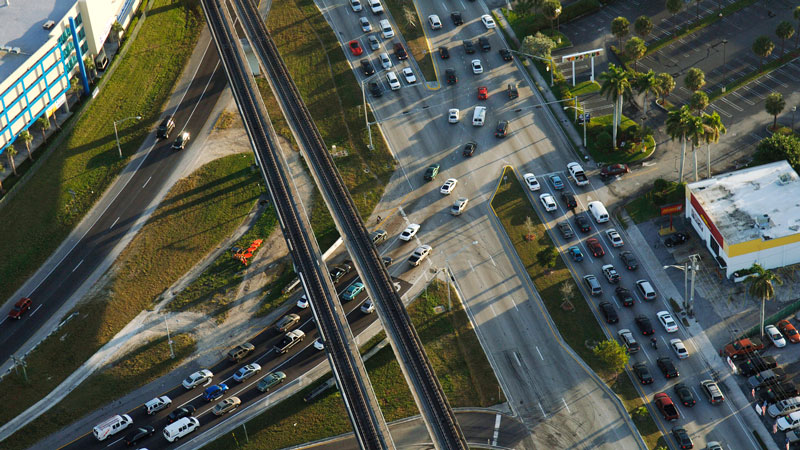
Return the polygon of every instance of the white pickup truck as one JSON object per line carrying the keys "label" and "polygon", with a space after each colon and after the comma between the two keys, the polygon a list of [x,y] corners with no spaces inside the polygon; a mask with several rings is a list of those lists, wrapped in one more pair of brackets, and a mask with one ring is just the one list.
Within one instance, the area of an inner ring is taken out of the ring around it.
{"label": "white pickup truck", "polygon": [[580,164],[576,162],[570,162],[567,166],[569,172],[575,182],[577,186],[583,186],[589,184],[589,180]]}
{"label": "white pickup truck", "polygon": [[298,329],[286,333],[281,341],[278,342],[275,346],[275,351],[280,354],[286,353],[292,347],[303,340],[305,337],[305,333]]}

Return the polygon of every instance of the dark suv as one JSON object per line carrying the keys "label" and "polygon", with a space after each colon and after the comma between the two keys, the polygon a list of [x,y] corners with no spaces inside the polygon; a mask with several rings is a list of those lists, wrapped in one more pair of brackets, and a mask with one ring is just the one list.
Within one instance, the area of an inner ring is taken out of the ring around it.
{"label": "dark suv", "polygon": [[503,120],[503,121],[498,122],[497,128],[496,129],[495,136],[498,138],[503,138],[507,136],[509,125],[508,121]]}
{"label": "dark suv", "polygon": [[488,38],[484,37],[480,37],[478,41],[482,51],[486,52],[491,50],[491,46]]}
{"label": "dark suv", "polygon": [[451,18],[455,27],[463,24],[463,20],[460,12],[458,11],[453,11],[455,12],[451,12]]}
{"label": "dark suv", "polygon": [[408,55],[405,49],[402,44],[398,42],[394,44],[394,52],[398,60],[404,60],[408,58]]}
{"label": "dark suv", "polygon": [[169,137],[169,135],[173,130],[175,128],[175,124],[173,116],[169,115],[163,119],[161,123],[157,129],[157,137],[165,139]]}
{"label": "dark suv", "polygon": [[184,132],[174,141],[171,147],[174,150],[184,150],[190,139],[190,135],[188,132]]}
{"label": "dark suv", "polygon": [[463,44],[465,51],[467,54],[471,54],[475,53],[475,48],[474,43],[470,40],[465,40],[464,39]]}
{"label": "dark suv", "polygon": [[373,66],[369,61],[368,59],[362,59],[360,62],[362,70],[365,76],[367,76],[371,75],[375,73],[375,70]]}
{"label": "dark suv", "polygon": [[451,69],[446,69],[445,74],[447,84],[456,84],[458,80],[456,73],[454,69],[450,68]]}

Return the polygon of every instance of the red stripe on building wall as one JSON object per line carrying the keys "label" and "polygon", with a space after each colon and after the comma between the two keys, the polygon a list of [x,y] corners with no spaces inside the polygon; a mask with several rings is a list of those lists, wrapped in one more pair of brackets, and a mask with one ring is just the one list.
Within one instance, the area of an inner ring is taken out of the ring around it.
{"label": "red stripe on building wall", "polygon": [[706,213],[700,204],[696,199],[692,192],[690,195],[690,201],[692,206],[703,219],[708,227],[711,233],[714,237],[721,248],[725,248],[724,240],[714,223]]}

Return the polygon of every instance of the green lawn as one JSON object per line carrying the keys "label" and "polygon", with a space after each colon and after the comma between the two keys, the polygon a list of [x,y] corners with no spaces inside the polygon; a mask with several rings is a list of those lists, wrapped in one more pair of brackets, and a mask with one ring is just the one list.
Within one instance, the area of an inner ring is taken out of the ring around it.
{"label": "green lawn", "polygon": [[[556,326],[567,343],[593,370],[602,376],[624,403],[630,414],[643,404],[629,378],[623,374],[617,377],[605,373],[599,360],[590,348],[596,343],[606,339],[602,330],[582,293],[572,277],[570,271],[561,258],[557,259],[554,267],[548,268],[542,265],[538,257],[541,251],[555,246],[531,205],[515,175],[509,168],[501,176],[502,181],[490,204],[504,227],[507,234]],[[650,448],[655,448],[662,437],[652,417],[648,415],[635,420],[637,427]],[[533,240],[525,239],[529,235],[533,235]]]}
{"label": "green lawn", "polygon": [[[121,60],[109,82],[87,108],[84,115],[61,145],[48,151],[48,157],[32,175],[28,183],[0,207],[0,223],[7,224],[0,245],[0,280],[0,297],[7,298],[47,259],[116,178],[133,153],[150,134],[161,113],[163,107],[194,46],[197,36],[204,25],[199,4],[193,1],[154,0],[152,10],[126,56]],[[113,120],[136,115],[144,117],[140,122],[130,121],[120,125],[119,136],[124,158],[119,158],[114,139]]]}
{"label": "green lawn", "polygon": [[151,341],[118,359],[107,369],[92,375],[84,381],[58,404],[29,424],[16,432],[4,441],[4,449],[25,449],[56,431],[89,413],[152,381],[174,370],[185,358],[195,351],[195,341],[191,336],[184,334],[172,335],[174,359],[170,359],[170,352],[166,336]]}
{"label": "green lawn", "polygon": [[[439,50],[434,48],[429,48],[429,44],[425,34],[424,28],[428,26],[426,18],[420,18],[414,3],[412,0],[384,0],[383,4],[390,12],[398,28],[395,32],[402,35],[408,45],[408,51],[415,58],[425,80],[430,81],[436,81],[436,75],[432,58],[433,56],[430,51],[436,52]],[[440,17],[443,22],[448,18]]]}
{"label": "green lawn", "polygon": [[638,224],[660,216],[660,207],[662,206],[685,202],[685,185],[674,182],[668,182],[664,180],[656,180],[652,189],[648,190],[644,195],[640,196],[625,206],[626,210],[634,222]]}
{"label": "green lawn", "polygon": [[[369,143],[363,112],[361,89],[333,32],[312,0],[275,0],[268,18],[267,25],[327,146],[347,151],[349,156],[336,158],[337,167],[363,217],[368,217],[382,196],[386,184],[394,171],[394,163],[377,126],[371,126],[375,149],[371,151],[367,149]],[[311,212],[311,225],[315,232],[320,248],[325,249],[339,237],[326,206],[317,193]],[[278,112],[270,110],[272,115]]]}
{"label": "green lawn", "polygon": [[[434,282],[407,309],[422,341],[443,389],[453,407],[475,406],[485,407],[504,402],[497,381],[465,313],[459,302],[454,300],[453,311],[438,314],[433,310],[437,306],[447,306],[447,287],[442,283]],[[245,443],[240,428],[206,445],[207,450],[240,448],[265,450],[283,448],[352,431],[339,391],[331,389],[310,403],[304,403],[301,399],[321,382],[317,382],[246,423],[249,442]],[[388,345],[365,362],[373,386],[386,420],[391,421],[419,414],[391,349]],[[373,339],[364,346],[365,351],[378,341]]]}
{"label": "green lawn", "polygon": [[586,80],[582,82],[577,83],[575,87],[571,87],[570,91],[572,92],[573,96],[578,96],[580,102],[580,97],[586,95],[596,92],[600,91],[601,87],[599,83],[595,81]]}
{"label": "green lawn", "polygon": [[[592,116],[591,121],[587,127],[587,149],[595,161],[609,164],[622,163],[629,164],[643,159],[651,155],[655,149],[655,142],[652,136],[645,140],[644,145],[640,143],[632,143],[631,133],[638,125],[637,123],[623,114],[622,120],[618,130],[618,140],[627,141],[626,147],[615,150],[608,150],[612,141],[609,139],[609,147],[600,149],[599,140],[595,138],[604,131],[613,136],[611,125],[613,114],[598,116]],[[575,124],[576,130],[582,135],[584,126]]]}
{"label": "green lawn", "polygon": [[143,310],[151,307],[161,294],[225,238],[233,232],[248,214],[261,194],[259,172],[252,169],[253,157],[249,154],[238,154],[215,160],[178,182],[120,256],[108,284],[99,287],[92,297],[74,308],[78,315],[26,357],[31,384],[25,384],[21,378],[13,375],[5,377],[0,383],[0,401],[6,406],[0,410],[0,422],[5,422],[35,403],[59,384]]}

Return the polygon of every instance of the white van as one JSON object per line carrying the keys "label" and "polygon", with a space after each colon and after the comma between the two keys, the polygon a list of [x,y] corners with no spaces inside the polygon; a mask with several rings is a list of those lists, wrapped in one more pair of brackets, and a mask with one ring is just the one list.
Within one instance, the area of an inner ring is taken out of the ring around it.
{"label": "white van", "polygon": [[472,122],[473,126],[483,126],[484,124],[486,113],[486,106],[477,106],[474,111],[473,118]]}
{"label": "white van", "polygon": [[195,430],[200,425],[198,419],[194,417],[185,417],[165,427],[163,431],[163,435],[166,440],[170,442],[174,442],[178,439],[183,437]]}
{"label": "white van", "polygon": [[598,201],[593,201],[588,204],[588,209],[598,224],[599,223],[609,222],[609,216],[607,211],[602,202]]}
{"label": "white van", "polygon": [[390,23],[387,19],[384,19],[380,20],[379,25],[381,29],[383,38],[386,39],[392,38],[395,35]]}
{"label": "white van", "polygon": [[132,418],[126,414],[114,416],[104,421],[93,428],[93,434],[100,442],[111,436],[129,427],[133,422]]}

